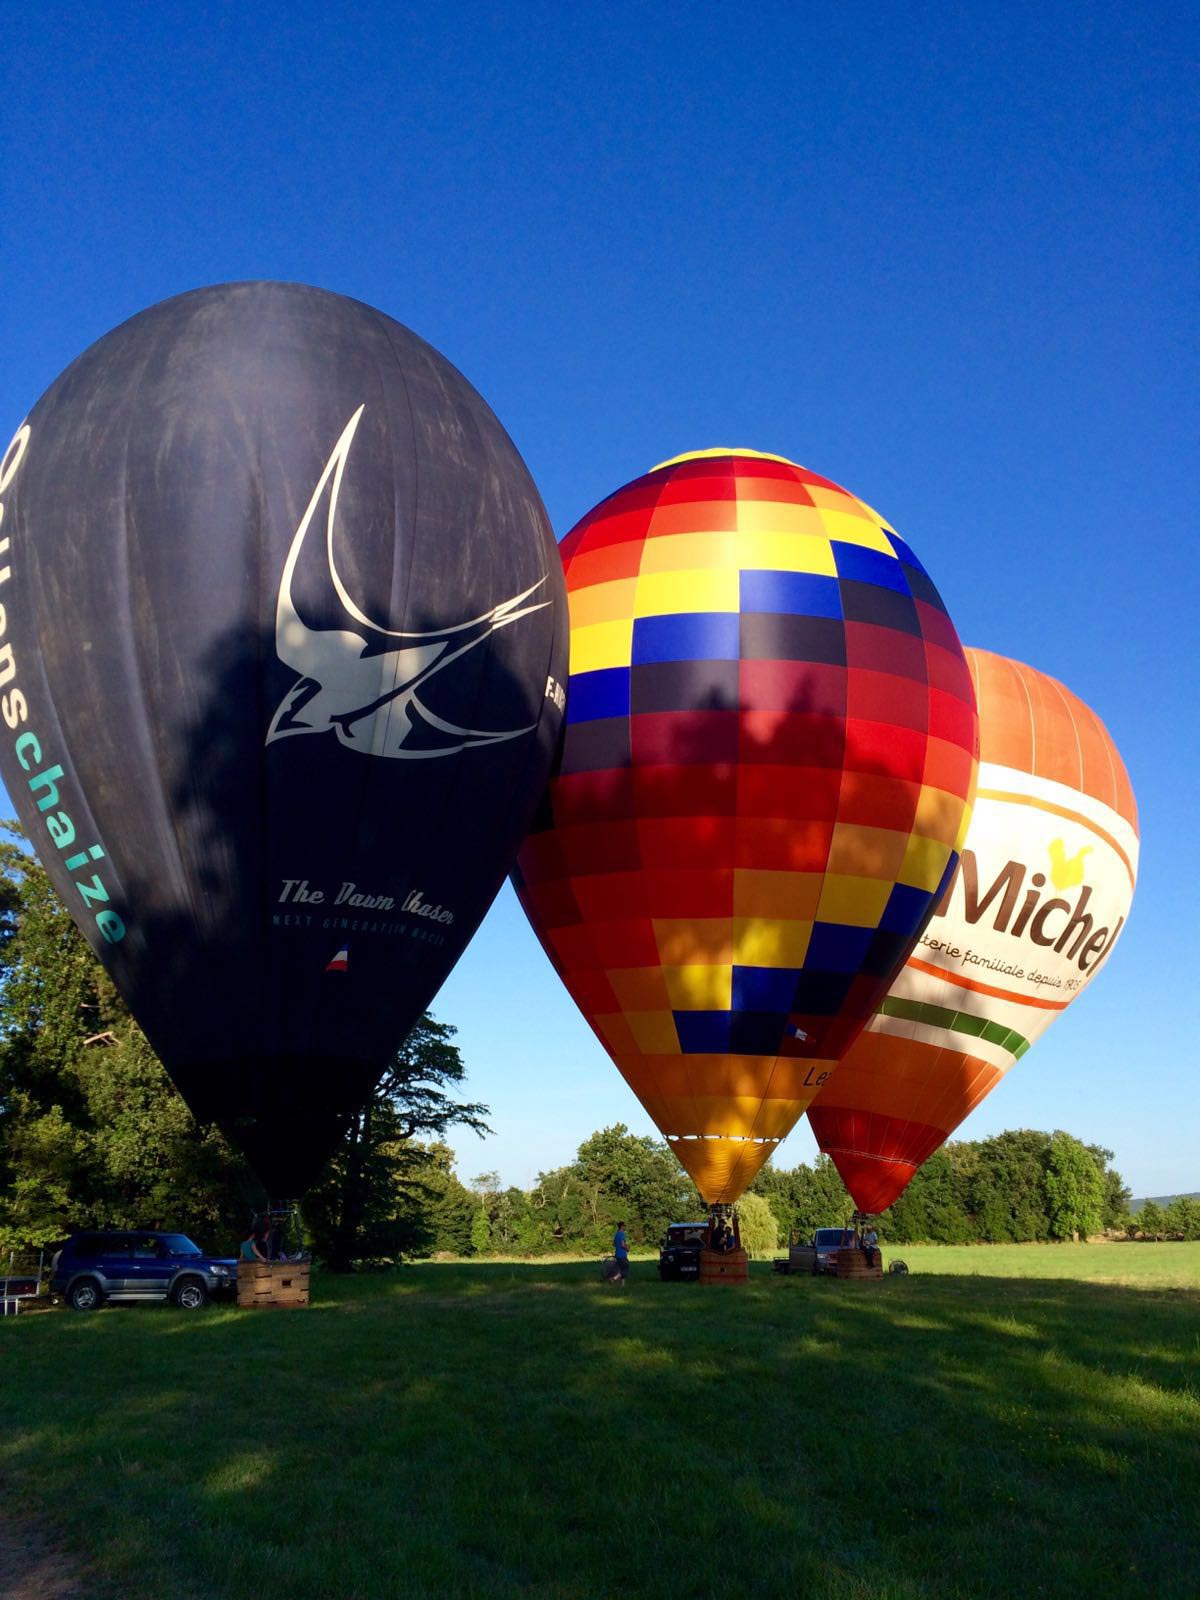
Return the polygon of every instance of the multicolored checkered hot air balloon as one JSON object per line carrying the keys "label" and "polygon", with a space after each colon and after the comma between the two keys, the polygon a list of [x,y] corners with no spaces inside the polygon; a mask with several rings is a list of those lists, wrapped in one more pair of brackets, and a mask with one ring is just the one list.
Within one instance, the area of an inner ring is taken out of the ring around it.
{"label": "multicolored checkered hot air balloon", "polygon": [[981,750],[978,793],[958,872],[884,1003],[808,1112],[813,1131],[863,1211],[882,1211],[900,1195],[921,1163],[938,1148],[1104,966],[1129,913],[1138,861],[1137,807],[1124,765],[1100,718],[1060,683],[1024,665],[987,652],[966,651],[977,694]]}
{"label": "multicolored checkered hot air balloon", "polygon": [[513,873],[520,898],[551,960],[595,1032],[710,1204],[733,1202],[795,1122],[880,1001],[957,864],[977,762],[975,697],[958,638],[932,583],[905,541],[854,495],[779,456],[722,449],[678,457],[629,484],[591,511],[561,543],[572,622],[567,717],[561,763]]}

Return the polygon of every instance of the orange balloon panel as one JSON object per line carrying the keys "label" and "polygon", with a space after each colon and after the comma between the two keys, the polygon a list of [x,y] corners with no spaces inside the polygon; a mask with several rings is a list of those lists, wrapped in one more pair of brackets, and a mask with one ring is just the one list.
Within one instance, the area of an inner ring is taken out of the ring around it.
{"label": "orange balloon panel", "polygon": [[975,808],[958,870],[917,946],[874,1017],[809,1110],[812,1129],[862,1210],[882,1211],[897,1198],[921,1163],[942,1143],[1090,981],[1106,960],[1126,920],[1136,878],[1138,843],[1136,804],[1124,765],[1100,719],[1060,683],[1026,666],[983,651],[967,650],[980,716],[980,766]]}
{"label": "orange balloon panel", "polygon": [[735,1200],[788,1131],[881,999],[958,860],[978,748],[973,689],[957,637],[934,587],[907,544],[864,504],[832,483],[780,458],[724,450],[666,463],[600,504],[562,542],[572,635],[563,760],[513,873],[519,896],[553,964],[608,1052],[709,1202]]}

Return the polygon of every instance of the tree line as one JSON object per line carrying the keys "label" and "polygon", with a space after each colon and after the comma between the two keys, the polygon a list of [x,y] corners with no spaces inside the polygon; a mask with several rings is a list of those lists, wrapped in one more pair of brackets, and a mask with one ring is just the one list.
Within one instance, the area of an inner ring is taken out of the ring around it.
{"label": "tree line", "polygon": [[[879,1219],[880,1234],[891,1243],[931,1242],[949,1244],[1065,1241],[1126,1227],[1130,1192],[1113,1166],[1113,1152],[1084,1142],[1063,1131],[1013,1130],[980,1140],[950,1141],[926,1160],[899,1199]],[[812,1167],[802,1164],[789,1172],[765,1168],[754,1185],[770,1198],[780,1217],[791,1216],[803,1232],[839,1218],[839,1207],[848,1209],[849,1201],[833,1163],[821,1155]]]}
{"label": "tree line", "polygon": [[[50,1243],[75,1227],[166,1227],[188,1229],[210,1248],[232,1247],[266,1199],[244,1161],[216,1130],[199,1128],[38,865],[15,841],[0,844],[0,1247]],[[608,1250],[617,1220],[626,1221],[635,1248],[657,1246],[671,1222],[703,1218],[706,1207],[665,1143],[618,1125],[591,1133],[569,1163],[543,1173],[529,1189],[504,1185],[494,1172],[461,1179],[444,1136],[455,1124],[486,1132],[487,1107],[459,1098],[467,1074],[450,1025],[426,1015],[390,1063],[376,1092],[353,1120],[320,1182],[303,1203],[303,1222],[321,1260],[338,1269],[440,1253],[462,1256],[598,1254]],[[1149,1202],[1135,1219],[1111,1152],[1065,1133],[1018,1130],[975,1141],[953,1141],[932,1155],[879,1225],[885,1242],[1017,1242],[1085,1237],[1106,1228],[1149,1237],[1200,1238],[1200,1201],[1183,1198],[1162,1209]],[[844,1222],[853,1205],[831,1161],[820,1155],[813,1164],[764,1168],[740,1206],[743,1240],[760,1257],[786,1244],[789,1234]]]}
{"label": "tree line", "polygon": [[1200,1198],[1189,1194],[1174,1198],[1164,1206],[1151,1199],[1145,1201],[1137,1212],[1124,1220],[1124,1225],[1129,1237],[1156,1240],[1200,1241]]}
{"label": "tree line", "polygon": [[[982,1140],[951,1142],[927,1160],[901,1197],[878,1221],[881,1234],[889,1243],[936,1242],[951,1244],[1071,1240],[1129,1227],[1129,1191],[1112,1165],[1112,1152],[1064,1133],[1017,1130]],[[616,1126],[594,1133],[580,1146],[575,1162],[541,1175],[532,1189],[502,1188],[491,1174],[463,1187],[460,1204],[475,1204],[469,1247],[473,1253],[538,1254],[554,1250],[592,1252],[603,1249],[618,1218],[626,1221],[635,1243],[658,1244],[669,1222],[703,1218],[706,1208],[665,1144]],[[783,1246],[792,1230],[805,1237],[818,1227],[843,1224],[854,1206],[831,1160],[821,1154],[813,1164],[763,1168],[740,1205],[743,1235],[753,1255]],[[454,1239],[438,1238],[435,1247],[464,1253],[465,1229]]]}

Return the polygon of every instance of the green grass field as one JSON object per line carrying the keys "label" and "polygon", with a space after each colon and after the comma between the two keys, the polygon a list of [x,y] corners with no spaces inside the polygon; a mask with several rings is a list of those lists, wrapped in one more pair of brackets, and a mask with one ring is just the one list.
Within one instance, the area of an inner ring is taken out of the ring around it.
{"label": "green grass field", "polygon": [[1091,1245],[929,1246],[895,1246],[887,1255],[901,1257],[914,1273],[1043,1279],[1068,1279],[1145,1288],[1176,1288],[1200,1291],[1200,1244],[1154,1244],[1123,1242]]}
{"label": "green grass field", "polygon": [[211,1310],[192,1316],[154,1307],[33,1315],[0,1324],[0,1494],[5,1504],[62,1533],[95,1577],[92,1594],[263,1600],[365,1600],[369,1597],[728,1597],[780,1595],[862,1600],[1045,1595],[1195,1600],[1200,1561],[1200,1245],[902,1249],[913,1273],[874,1284],[778,1278],[759,1267],[748,1290],[664,1285],[642,1264],[625,1292],[601,1285],[592,1264],[425,1265],[382,1277],[340,1281],[321,1276],[308,1312]]}

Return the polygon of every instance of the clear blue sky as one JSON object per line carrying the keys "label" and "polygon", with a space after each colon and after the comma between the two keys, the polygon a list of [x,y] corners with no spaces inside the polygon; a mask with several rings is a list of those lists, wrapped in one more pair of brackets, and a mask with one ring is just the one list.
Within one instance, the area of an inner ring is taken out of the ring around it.
{"label": "clear blue sky", "polygon": [[[1059,677],[1099,711],[1127,759],[1141,808],[1144,853],[1131,922],[1107,971],[963,1128],[975,1137],[1009,1126],[1061,1127],[1112,1146],[1136,1193],[1200,1189],[1197,987],[1197,413],[1196,6],[1185,4],[502,6],[313,5],[69,6],[23,8],[6,28],[0,182],[4,305],[0,419],[5,439],[62,366],[113,325],[155,300],[203,283],[258,276],[308,281],[373,302],[435,343],[485,394],[527,458],[560,536],[598,499],[661,458],[709,444],[742,444],[791,456],[845,484],[894,521],[934,573],[966,642],[1019,657]],[[474,1095],[492,1104],[496,1138],[459,1140],[464,1177],[490,1166],[522,1185],[607,1121],[650,1126],[568,1001],[506,890],[438,1001],[438,1013],[459,1025]],[[802,1124],[779,1159],[806,1159],[814,1147]]]}

